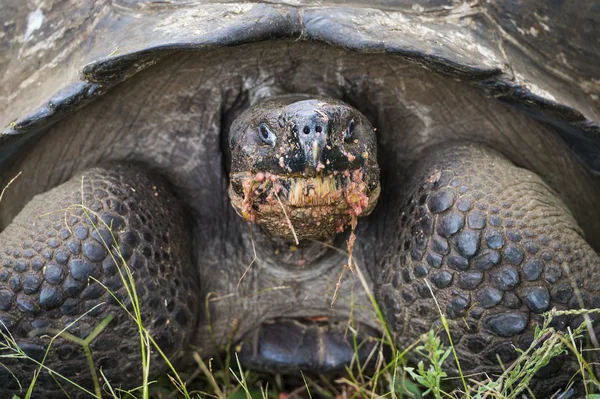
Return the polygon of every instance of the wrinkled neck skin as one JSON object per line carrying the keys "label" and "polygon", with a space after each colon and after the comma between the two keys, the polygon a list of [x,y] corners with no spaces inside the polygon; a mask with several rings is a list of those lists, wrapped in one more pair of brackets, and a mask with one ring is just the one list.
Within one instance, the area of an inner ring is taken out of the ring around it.
{"label": "wrinkled neck skin", "polygon": [[[196,231],[199,243],[195,247],[195,257],[220,260],[200,269],[202,292],[208,293],[205,305],[208,311],[201,316],[196,341],[204,356],[213,356],[220,350],[227,349],[228,344],[234,343],[266,321],[277,318],[310,318],[323,317],[351,325],[364,324],[376,330],[380,327],[365,289],[357,274],[343,268],[348,261],[346,250],[347,232],[320,242],[302,240],[299,245],[271,236],[259,227],[242,220],[231,208],[227,213],[229,240],[214,240],[212,248],[202,244],[204,232]],[[363,248],[361,244],[361,235],[364,229],[360,219],[356,232],[358,239],[352,256],[363,272],[365,286],[371,291],[372,281],[364,267]],[[335,301],[332,305],[335,289],[341,276],[341,285]],[[206,342],[213,342],[217,345],[207,347]],[[220,251],[224,256],[216,256],[215,251]]]}

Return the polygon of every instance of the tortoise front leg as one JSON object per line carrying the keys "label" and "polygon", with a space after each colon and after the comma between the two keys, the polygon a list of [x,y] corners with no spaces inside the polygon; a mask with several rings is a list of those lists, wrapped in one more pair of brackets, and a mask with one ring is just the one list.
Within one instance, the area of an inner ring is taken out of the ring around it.
{"label": "tortoise front leg", "polygon": [[[2,332],[10,335],[27,355],[38,361],[44,357],[51,336],[64,329],[71,335],[84,339],[109,315],[114,318],[91,343],[93,361],[114,386],[136,387],[141,383],[142,367],[139,330],[134,309],[138,302],[141,322],[167,355],[173,357],[185,347],[195,328],[197,314],[198,282],[190,256],[190,237],[181,207],[170,193],[163,179],[138,167],[123,164],[89,170],[56,188],[33,199],[0,235],[0,319]],[[46,366],[88,389],[92,389],[92,376],[81,345],[60,337],[52,344],[45,362]],[[0,358],[6,368],[0,366],[0,394],[18,393],[18,385],[9,370],[27,387],[37,366],[32,360]],[[38,380],[35,391],[42,397],[65,396],[45,370]],[[154,376],[166,367],[153,348],[150,373]],[[62,379],[54,376],[69,391],[77,391]],[[134,284],[130,284],[124,262],[129,266]],[[12,351],[6,347],[0,355],[12,355]]]}
{"label": "tortoise front leg", "polygon": [[[498,357],[506,366],[518,356],[515,347],[524,349],[531,343],[535,326],[542,323],[542,313],[553,309],[570,309],[584,307],[600,307],[600,259],[586,241],[570,212],[554,192],[535,174],[516,166],[495,151],[474,144],[446,146],[431,149],[417,167],[414,177],[408,185],[399,189],[389,184],[383,199],[385,217],[380,218],[386,225],[381,229],[384,257],[377,270],[372,270],[376,283],[376,291],[391,327],[397,332],[399,346],[406,346],[433,327],[439,326],[440,316],[426,281],[447,317],[452,320],[451,334],[464,374],[500,372]],[[553,378],[533,384],[539,397],[547,397],[558,387],[564,387],[578,368],[572,360],[556,359],[538,373],[539,378]],[[555,327],[578,326],[583,318],[565,316],[554,319]]]}

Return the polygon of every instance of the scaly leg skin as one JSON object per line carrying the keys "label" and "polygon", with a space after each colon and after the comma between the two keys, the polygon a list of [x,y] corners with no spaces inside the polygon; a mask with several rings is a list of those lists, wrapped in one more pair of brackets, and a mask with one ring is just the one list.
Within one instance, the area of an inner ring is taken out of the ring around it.
{"label": "scaly leg skin", "polygon": [[[442,311],[450,319],[452,339],[465,374],[485,373],[499,375],[498,357],[507,366],[518,357],[514,347],[526,349],[532,341],[534,328],[542,322],[542,313],[555,307],[560,310],[584,307],[600,308],[600,259],[584,239],[582,231],[556,194],[533,173],[517,167],[495,151],[476,145],[454,145],[431,149],[419,164],[415,176],[405,189],[390,187],[383,202],[395,204],[383,210],[386,226],[382,229],[385,255],[378,269],[372,272],[377,281],[376,291],[390,325],[398,335],[399,346],[405,347],[432,328],[440,326],[440,315],[425,280],[429,282]],[[546,397],[565,385],[578,369],[573,358],[560,356],[539,372],[531,387],[539,397]],[[562,316],[555,319],[553,325],[558,328],[577,327],[583,318]],[[449,368],[456,367],[451,359],[445,364]]]}
{"label": "scaly leg skin", "polygon": [[[49,343],[49,337],[64,329],[72,335],[85,339],[108,315],[114,318],[91,343],[93,361],[115,388],[125,381],[127,388],[141,384],[142,366],[138,325],[117,302],[121,301],[133,315],[132,299],[119,272],[125,273],[123,258],[131,269],[139,302],[142,323],[168,357],[172,358],[184,348],[196,324],[198,287],[197,278],[190,257],[190,235],[185,225],[183,212],[161,178],[130,165],[113,165],[106,169],[100,168],[91,169],[58,187],[33,199],[0,235],[0,328],[4,334],[10,334],[25,354],[41,362]],[[44,365],[88,389],[93,389],[91,372],[80,344],[59,337],[51,346]],[[13,394],[23,394],[10,372],[14,373],[26,390],[37,365],[29,359],[12,359],[1,357],[0,362],[6,367],[0,367],[0,397],[9,397]],[[44,370],[35,386],[34,395],[46,397],[65,397],[54,379],[58,380],[69,393],[77,395],[82,393],[57,376],[52,377]],[[153,348],[151,359],[150,375],[154,376],[165,369],[165,364]],[[3,348],[0,355],[12,355],[12,350]],[[82,202],[89,210],[89,219],[81,206]],[[0,337],[0,346],[7,342]]]}

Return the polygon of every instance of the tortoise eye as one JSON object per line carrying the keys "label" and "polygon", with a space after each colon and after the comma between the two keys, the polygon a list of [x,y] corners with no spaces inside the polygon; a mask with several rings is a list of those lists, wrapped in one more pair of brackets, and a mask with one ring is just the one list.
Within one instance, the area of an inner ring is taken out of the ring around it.
{"label": "tortoise eye", "polygon": [[276,139],[276,135],[270,130],[266,124],[262,123],[259,127],[258,130],[259,136],[263,142],[271,146],[274,146],[275,144]]}
{"label": "tortoise eye", "polygon": [[355,122],[353,118],[349,123],[347,128],[344,134],[344,140],[347,141],[351,139],[353,135],[355,126]]}

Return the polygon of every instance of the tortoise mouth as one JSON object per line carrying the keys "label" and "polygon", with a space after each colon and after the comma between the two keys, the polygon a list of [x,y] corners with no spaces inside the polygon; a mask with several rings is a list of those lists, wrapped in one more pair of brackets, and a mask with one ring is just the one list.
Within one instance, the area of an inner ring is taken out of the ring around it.
{"label": "tortoise mouth", "polygon": [[320,173],[313,177],[298,175],[282,175],[260,172],[255,173],[247,171],[230,174],[230,183],[229,194],[234,208],[241,217],[266,227],[269,232],[277,236],[302,239],[327,237],[343,231],[349,225],[355,226],[357,217],[368,215],[376,204],[380,191],[379,186],[378,171],[372,172],[364,168],[354,170],[336,171],[329,173]]}

